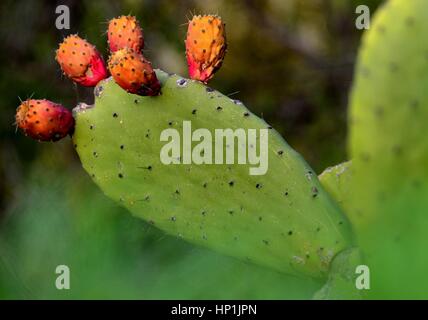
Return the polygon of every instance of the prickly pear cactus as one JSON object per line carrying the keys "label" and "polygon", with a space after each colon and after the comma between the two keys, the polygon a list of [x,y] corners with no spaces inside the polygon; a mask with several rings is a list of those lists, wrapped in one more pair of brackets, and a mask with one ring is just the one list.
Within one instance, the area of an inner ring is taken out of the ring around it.
{"label": "prickly pear cactus", "polygon": [[378,298],[428,298],[428,257],[427,253],[428,207],[428,127],[426,123],[428,116],[428,27],[428,0],[391,0],[379,11],[371,28],[364,36],[358,62],[357,73],[351,98],[350,121],[350,153],[353,159],[353,172],[351,204],[352,216],[360,220],[355,224],[360,244],[365,254],[366,262],[371,269],[372,281],[370,296]]}
{"label": "prickly pear cactus", "polygon": [[[306,275],[316,278],[326,278],[332,258],[339,252],[351,245],[350,226],[336,205],[325,192],[311,169],[299,155],[267,124],[247,110],[243,104],[207,87],[199,82],[156,71],[162,86],[160,97],[143,97],[127,93],[111,80],[102,81],[95,89],[96,98],[94,106],[81,105],[75,109],[76,127],[73,139],[84,168],[107,195],[129,209],[133,214],[146,220],[165,231],[199,245],[215,249],[220,252],[288,273]],[[191,121],[192,130],[206,128],[214,135],[214,129],[267,129],[269,142],[268,149],[268,172],[264,175],[249,175],[250,165],[234,164],[213,165],[203,164],[163,164],[160,159],[160,151],[166,143],[159,140],[163,129],[176,129],[181,133],[184,121]]]}

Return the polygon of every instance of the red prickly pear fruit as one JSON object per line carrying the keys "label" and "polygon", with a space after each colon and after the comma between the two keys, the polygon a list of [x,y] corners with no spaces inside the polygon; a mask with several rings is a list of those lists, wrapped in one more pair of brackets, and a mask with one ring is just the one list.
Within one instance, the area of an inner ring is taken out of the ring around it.
{"label": "red prickly pear fruit", "polygon": [[93,44],[91,44],[77,35],[70,35],[63,40],[56,52],[56,59],[65,75],[77,83],[87,87],[92,87],[96,86],[98,82],[107,77],[108,73],[102,57]]}
{"label": "red prickly pear fruit", "polygon": [[23,131],[25,135],[29,136],[34,139],[41,141],[57,141],[63,138],[68,134],[72,134],[74,129],[75,122],[71,111],[59,104],[44,99],[42,100],[29,99],[21,103],[21,104],[17,109],[15,118],[16,120],[16,125]]}
{"label": "red prickly pear fruit", "polygon": [[111,52],[115,52],[119,50],[124,48],[128,48],[132,49],[137,52],[141,52],[144,46],[144,42],[143,31],[139,24],[138,20],[133,16],[121,16],[113,19],[109,21],[108,30],[108,42]]}
{"label": "red prickly pear fruit", "polygon": [[124,48],[111,54],[108,64],[109,71],[118,85],[128,92],[145,96],[154,96],[159,94],[161,86],[153,69],[150,62],[141,54],[129,48]]}
{"label": "red prickly pear fruit", "polygon": [[189,74],[191,78],[206,83],[212,78],[214,74],[221,66],[226,53],[227,45],[226,41],[225,26],[220,17],[212,15],[206,15],[202,16],[198,15],[192,18],[188,25],[187,37],[185,41],[187,62],[188,66]]}

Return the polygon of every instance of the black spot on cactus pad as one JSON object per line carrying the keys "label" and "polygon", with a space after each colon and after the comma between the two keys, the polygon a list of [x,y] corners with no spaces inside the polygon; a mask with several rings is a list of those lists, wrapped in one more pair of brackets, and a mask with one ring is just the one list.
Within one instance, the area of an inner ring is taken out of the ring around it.
{"label": "black spot on cactus pad", "polygon": [[390,72],[394,73],[398,71],[398,65],[396,63],[392,62],[389,64],[389,66]]}
{"label": "black spot on cactus pad", "polygon": [[312,197],[315,197],[313,198],[317,197],[318,193],[318,189],[316,187],[312,187],[311,191],[312,193]]}
{"label": "black spot on cactus pad", "polygon": [[179,87],[186,87],[187,85],[187,80],[183,78],[176,81],[176,82]]}
{"label": "black spot on cactus pad", "polygon": [[414,100],[410,102],[410,107],[415,110],[418,109],[420,104],[418,100]]}
{"label": "black spot on cactus pad", "polygon": [[102,85],[97,86],[94,90],[94,95],[98,98],[100,98],[104,89]]}
{"label": "black spot on cactus pad", "polygon": [[412,17],[407,17],[405,20],[405,25],[408,27],[413,27],[415,24],[415,19]]}

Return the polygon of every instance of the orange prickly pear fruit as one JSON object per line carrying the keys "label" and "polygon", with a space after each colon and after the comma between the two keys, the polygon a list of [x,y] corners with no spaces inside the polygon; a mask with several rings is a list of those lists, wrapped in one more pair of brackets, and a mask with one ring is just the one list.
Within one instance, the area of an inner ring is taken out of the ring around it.
{"label": "orange prickly pear fruit", "polygon": [[188,66],[189,74],[192,79],[199,80],[206,83],[211,79],[216,71],[221,67],[226,51],[227,45],[225,31],[225,26],[220,17],[213,15],[197,15],[192,18],[188,25],[187,37],[185,41],[187,62]]}
{"label": "orange prickly pear fruit", "polygon": [[21,103],[17,110],[15,118],[17,126],[23,131],[25,135],[29,136],[34,139],[41,141],[57,141],[72,133],[74,129],[75,122],[71,111],[61,105],[45,99],[41,100],[29,99]]}
{"label": "orange prickly pear fruit", "polygon": [[160,84],[152,67],[150,62],[141,54],[129,48],[124,48],[111,54],[108,64],[109,70],[117,84],[130,93],[151,96],[158,95],[160,91]]}
{"label": "orange prickly pear fruit", "polygon": [[70,35],[63,40],[56,52],[56,59],[65,75],[77,83],[89,87],[95,86],[101,80],[107,77],[108,73],[102,57],[95,47],[84,39],[81,38],[77,35]]}
{"label": "orange prickly pear fruit", "polygon": [[109,21],[108,30],[108,42],[111,52],[116,52],[116,51],[127,47],[132,49],[137,52],[141,52],[144,46],[144,42],[143,31],[139,24],[138,20],[133,16],[121,16],[113,19]]}

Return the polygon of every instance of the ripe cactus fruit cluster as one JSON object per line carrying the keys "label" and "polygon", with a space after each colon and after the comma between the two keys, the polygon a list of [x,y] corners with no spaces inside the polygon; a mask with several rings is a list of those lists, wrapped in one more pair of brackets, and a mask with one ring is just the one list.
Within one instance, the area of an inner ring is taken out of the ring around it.
{"label": "ripe cactus fruit cluster", "polygon": [[134,16],[121,16],[110,20],[108,28],[108,41],[111,53],[108,63],[108,68],[114,79],[123,89],[130,93],[150,96],[154,96],[160,94],[160,84],[153,69],[149,60],[145,58],[141,52],[144,46],[144,42],[143,31],[137,20]]}
{"label": "ripe cactus fruit cluster", "polygon": [[186,49],[186,54],[190,77],[192,79],[198,80],[206,83],[212,78],[214,74],[221,66],[225,56],[227,47],[225,31],[225,26],[220,17],[212,15],[199,15],[193,17],[191,21],[189,21],[188,26],[187,37],[185,41]]}
{"label": "ripe cactus fruit cluster", "polygon": [[108,73],[106,69],[105,64],[101,55],[93,45],[76,35],[70,35],[63,40],[56,52],[56,59],[65,75],[82,86],[93,87],[101,80],[107,77]]}
{"label": "ripe cactus fruit cluster", "polygon": [[141,52],[144,47],[144,40],[143,31],[139,24],[139,23],[135,16],[131,16],[121,16],[113,19],[109,21],[108,30],[107,32],[109,48],[112,53],[125,48],[129,48],[137,52]]}
{"label": "ripe cactus fruit cluster", "polygon": [[150,62],[145,59],[143,55],[129,48],[124,48],[112,53],[108,63],[108,67],[111,74],[118,85],[128,92],[145,96],[154,96],[159,94],[160,88],[160,84],[152,67]]}
{"label": "ripe cactus fruit cluster", "polygon": [[61,139],[67,135],[72,133],[74,126],[74,120],[71,111],[59,104],[46,100],[41,100],[29,99],[21,103],[16,112],[16,125],[27,135],[34,139],[41,141],[56,141]]}

